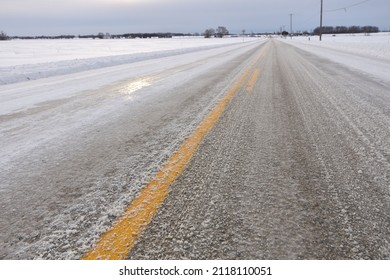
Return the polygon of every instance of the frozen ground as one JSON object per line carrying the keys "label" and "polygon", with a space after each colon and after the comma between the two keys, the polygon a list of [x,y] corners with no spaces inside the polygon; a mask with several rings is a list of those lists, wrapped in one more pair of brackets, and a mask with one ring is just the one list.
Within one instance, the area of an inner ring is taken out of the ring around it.
{"label": "frozen ground", "polygon": [[105,40],[82,39],[66,40],[19,40],[5,41],[0,43],[0,85],[66,74],[135,62],[151,59],[166,57],[179,54],[190,53],[214,48],[242,42],[241,38],[206,39],[202,38],[174,38],[170,39],[127,39]]}
{"label": "frozen ground", "polygon": [[310,37],[310,41],[308,37],[295,37],[292,39],[294,42],[298,42],[302,45],[313,46],[320,46],[326,48],[337,50],[341,50],[349,53],[358,54],[369,55],[376,58],[390,60],[390,33],[375,33],[368,36],[361,34],[339,34],[334,36],[327,34],[323,35],[322,40],[320,42],[318,36]]}
{"label": "frozen ground", "polygon": [[335,36],[329,35],[324,35],[321,42],[317,36],[311,37],[297,37],[283,39],[283,41],[309,52],[332,61],[346,66],[362,73],[368,74],[385,81],[389,79],[390,75],[390,69],[388,65],[390,62],[390,33],[379,33],[366,36],[363,34],[340,34]]}
{"label": "frozen ground", "polygon": [[[280,242],[289,242],[296,232],[302,234],[296,244],[299,248],[283,255],[288,257],[299,251],[305,256],[302,244],[309,239],[319,246],[315,235],[309,237],[299,226],[300,219],[315,223],[306,216],[319,214],[325,220],[309,226],[328,239],[357,252],[336,248],[334,253],[312,247],[312,257],[330,256],[379,257],[388,256],[388,237],[370,234],[370,229],[388,234],[388,205],[389,143],[389,56],[388,34],[358,37],[367,43],[352,43],[358,36],[326,37],[321,43],[305,38],[282,39],[278,42],[264,39],[243,42],[239,39],[207,40],[203,39],[141,40],[104,40],[13,41],[0,43],[0,209],[0,259],[71,259],[80,257],[112,223],[167,158],[194,129],[200,121],[243,72],[263,53],[258,63],[261,78],[252,94],[241,91],[242,106],[238,103],[233,106],[237,116],[220,128],[220,134],[213,134],[217,147],[209,146],[210,152],[224,150],[210,161],[215,169],[202,168],[206,178],[212,169],[217,175],[206,179],[225,178],[226,185],[213,185],[216,198],[225,207],[227,202],[219,193],[220,188],[230,187],[245,205],[264,207],[272,200],[264,199],[264,203],[256,203],[264,195],[251,183],[246,191],[237,187],[245,186],[245,180],[263,183],[277,194],[280,181],[286,193],[290,193],[291,177],[299,188],[303,182],[317,186],[331,203],[323,209],[317,209],[316,199],[322,199],[315,190],[300,190],[295,194],[305,193],[313,214],[308,214],[296,205],[283,204],[284,195],[272,197],[273,207],[259,210],[269,214],[270,228],[263,228],[256,209],[246,209],[250,218],[240,217],[251,229],[259,227],[258,231],[276,239],[269,244],[269,257],[283,247]],[[296,224],[271,223],[274,216],[283,221],[285,215],[279,209],[294,215]],[[197,216],[204,211],[219,220],[217,204],[208,209],[190,209]],[[211,224],[201,233],[206,239],[213,234],[218,242],[219,233]],[[194,201],[199,195],[190,180],[187,195]],[[231,159],[236,152],[235,160],[248,159],[246,169],[240,169]],[[303,155],[302,151],[308,152],[307,165],[290,160]],[[253,254],[260,252],[250,243],[240,245],[241,252],[250,252],[247,247],[253,247]],[[224,172],[221,166],[234,167],[234,173]],[[199,186],[206,190],[205,180],[201,176]],[[195,203],[205,206],[206,196]],[[230,217],[227,208],[222,211],[226,219]],[[285,166],[273,161],[279,158],[285,162]],[[218,257],[217,251],[209,251],[211,257]],[[177,225],[174,220],[160,225]],[[173,208],[175,213],[182,213],[182,209]],[[213,250],[224,248],[214,244]],[[240,178],[247,173],[254,177]],[[370,256],[371,248],[378,250]],[[175,218],[170,212],[163,215]],[[253,228],[252,221],[260,221]],[[157,240],[155,236],[149,236],[149,240]],[[161,257],[167,252],[164,246]]]}

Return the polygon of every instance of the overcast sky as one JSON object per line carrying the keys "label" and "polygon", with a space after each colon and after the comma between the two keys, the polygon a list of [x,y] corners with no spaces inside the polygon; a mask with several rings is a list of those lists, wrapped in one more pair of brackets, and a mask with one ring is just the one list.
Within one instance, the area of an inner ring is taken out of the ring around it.
{"label": "overcast sky", "polygon": [[[182,32],[186,33],[203,32],[206,28],[224,26],[232,33],[238,33],[244,29],[248,32],[271,32],[278,31],[284,26],[288,32],[290,28],[290,13],[293,13],[293,31],[310,31],[319,25],[320,0],[0,0],[0,29],[6,32],[9,36],[24,35],[97,34],[99,32],[108,32],[114,34],[130,32]],[[372,25],[377,26],[382,30],[390,30],[390,0],[324,0],[324,25]]]}

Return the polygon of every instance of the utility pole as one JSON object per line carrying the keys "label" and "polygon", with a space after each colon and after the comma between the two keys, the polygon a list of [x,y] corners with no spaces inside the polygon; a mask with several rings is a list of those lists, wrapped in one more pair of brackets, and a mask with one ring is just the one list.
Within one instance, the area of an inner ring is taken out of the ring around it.
{"label": "utility pole", "polygon": [[322,41],[322,29],[323,13],[323,0],[321,0],[321,4],[320,19],[320,25],[319,36],[319,40]]}
{"label": "utility pole", "polygon": [[290,37],[292,40],[292,19],[293,15],[291,12],[290,17]]}

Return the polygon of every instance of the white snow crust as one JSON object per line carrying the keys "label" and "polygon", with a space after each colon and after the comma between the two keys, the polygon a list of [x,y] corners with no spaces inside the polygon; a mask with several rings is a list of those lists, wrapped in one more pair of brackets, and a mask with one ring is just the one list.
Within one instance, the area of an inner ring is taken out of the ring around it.
{"label": "white snow crust", "polygon": [[47,40],[18,40],[4,41],[0,43],[0,84],[7,84],[73,73],[106,67],[126,64],[136,62],[205,50],[242,42],[242,38],[214,38],[210,39],[200,38],[182,38],[161,39],[126,39],[98,40],[89,39]]}
{"label": "white snow crust", "polygon": [[321,42],[318,36],[310,37],[297,37],[282,39],[283,41],[310,53],[333,61],[378,79],[385,82],[390,82],[390,33],[383,32],[368,35],[362,34],[338,34],[334,36],[326,34],[323,37]]}

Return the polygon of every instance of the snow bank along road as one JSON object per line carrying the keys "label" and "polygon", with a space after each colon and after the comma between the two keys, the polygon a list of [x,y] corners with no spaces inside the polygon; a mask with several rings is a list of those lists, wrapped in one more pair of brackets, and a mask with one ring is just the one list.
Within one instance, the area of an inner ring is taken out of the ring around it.
{"label": "snow bank along road", "polygon": [[[390,258],[390,179],[390,78],[365,72],[300,49],[271,38],[266,41],[256,41],[118,66],[0,87],[0,129],[1,133],[0,182],[0,259],[42,258],[47,259],[92,258],[167,259],[187,258],[196,259],[327,259]],[[373,60],[367,71],[387,62]],[[119,217],[128,224],[114,222]]]}

